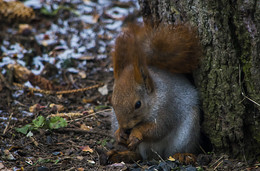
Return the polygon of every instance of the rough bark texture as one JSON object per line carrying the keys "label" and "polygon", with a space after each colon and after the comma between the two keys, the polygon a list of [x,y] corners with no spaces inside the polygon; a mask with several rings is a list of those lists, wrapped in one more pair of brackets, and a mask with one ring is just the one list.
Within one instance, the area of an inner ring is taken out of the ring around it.
{"label": "rough bark texture", "polygon": [[252,158],[260,155],[260,61],[259,52],[260,48],[259,43],[260,9],[260,1],[254,0],[228,0],[211,1],[195,0],[180,1],[178,0],[139,0],[139,2],[145,22],[151,22],[155,23],[162,22],[174,23],[182,21],[187,22],[197,27],[204,50],[204,58],[200,67],[194,75],[196,83],[200,92],[202,105],[202,109],[204,112],[204,118],[203,129],[210,138],[214,146],[216,152],[227,152],[234,157],[245,158]]}

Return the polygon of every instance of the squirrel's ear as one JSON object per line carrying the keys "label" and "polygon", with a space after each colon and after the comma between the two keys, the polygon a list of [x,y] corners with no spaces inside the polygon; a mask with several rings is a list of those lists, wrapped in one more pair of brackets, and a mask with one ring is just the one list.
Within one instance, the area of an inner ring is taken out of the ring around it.
{"label": "squirrel's ear", "polygon": [[149,93],[153,92],[154,88],[153,80],[152,79],[149,73],[147,66],[145,64],[144,57],[140,56],[139,57],[140,53],[134,61],[133,65],[134,67],[134,75],[135,81],[139,84],[144,85],[148,93]]}
{"label": "squirrel's ear", "polygon": [[148,93],[149,93],[153,92],[154,88],[153,80],[152,79],[149,73],[147,68],[141,68],[142,78],[143,78],[143,82]]}

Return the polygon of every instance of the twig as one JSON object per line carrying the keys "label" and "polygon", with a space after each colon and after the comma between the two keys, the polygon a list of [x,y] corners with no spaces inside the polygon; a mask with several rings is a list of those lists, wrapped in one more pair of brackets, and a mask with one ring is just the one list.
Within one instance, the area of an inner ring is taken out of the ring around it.
{"label": "twig", "polygon": [[160,159],[161,160],[166,163],[164,159],[154,150],[151,148],[152,152],[156,154]]}
{"label": "twig", "polygon": [[51,114],[47,116],[47,118],[59,116],[60,117],[67,117],[71,118],[77,116],[82,116],[83,114],[84,113],[74,112],[76,113],[71,112],[69,113],[63,113]]}
{"label": "twig", "polygon": [[201,145],[199,145],[200,148],[204,154],[207,154],[205,150],[203,149]]}
{"label": "twig", "polygon": [[216,168],[215,166],[213,170],[216,170],[218,166],[220,166],[223,162],[223,160],[222,160],[217,164]]}
{"label": "twig", "polygon": [[9,117],[8,121],[5,128],[3,132],[3,134],[4,136],[7,131],[11,120],[13,115],[13,113],[11,113]]}
{"label": "twig", "polygon": [[241,79],[241,68],[239,64],[239,83],[241,87],[241,93],[243,97],[244,97],[255,104],[260,107],[260,104],[255,101],[247,96],[245,94],[243,90]]}
{"label": "twig", "polygon": [[255,104],[260,107],[260,104],[250,98],[244,94],[243,90],[242,93],[242,95],[247,99]]}
{"label": "twig", "polygon": [[75,121],[82,120],[82,119],[87,118],[93,116],[95,116],[97,114],[109,111],[112,111],[112,109],[105,109],[94,113],[92,113],[83,117],[73,120]]}
{"label": "twig", "polygon": [[54,129],[55,132],[67,132],[65,133],[70,132],[80,133],[93,134],[97,134],[103,136],[109,137],[110,138],[114,138],[109,134],[104,133],[95,131],[89,131],[81,129],[75,128],[61,128],[57,129]]}
{"label": "twig", "polygon": [[210,169],[212,167],[217,163],[225,157],[223,156],[221,156],[217,161],[210,166]]}
{"label": "twig", "polygon": [[45,94],[53,94],[58,95],[67,94],[81,92],[96,88],[103,86],[103,83],[101,83],[91,86],[83,88],[78,89],[66,90],[60,91],[56,91],[44,90],[35,88],[31,88],[18,83],[14,83],[12,84],[22,89],[26,89],[26,88],[33,92],[37,92]]}
{"label": "twig", "polygon": [[138,162],[134,161],[133,161],[138,167],[144,170],[145,170],[145,167],[139,164]]}
{"label": "twig", "polygon": [[35,139],[35,137],[34,139],[31,135],[29,138],[30,138],[36,147],[40,146],[39,145],[39,144]]}

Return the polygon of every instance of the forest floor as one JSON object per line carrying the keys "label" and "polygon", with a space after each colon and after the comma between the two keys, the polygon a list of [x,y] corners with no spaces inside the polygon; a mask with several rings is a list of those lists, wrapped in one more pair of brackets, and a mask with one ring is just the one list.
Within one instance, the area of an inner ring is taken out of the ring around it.
{"label": "forest floor", "polygon": [[[115,142],[110,131],[111,125],[110,119],[111,113],[111,105],[110,101],[113,82],[113,70],[110,56],[114,41],[126,21],[130,19],[129,14],[141,21],[138,11],[137,1],[124,0],[112,1],[84,0],[68,1],[64,0],[56,1],[37,1],[29,0],[24,3],[32,7],[35,13],[35,18],[25,24],[19,21],[19,15],[8,21],[1,21],[0,30],[0,152],[0,170],[80,170],[171,170],[228,170],[259,170],[257,163],[250,167],[244,162],[230,159],[225,155],[204,154],[200,156],[200,162],[192,166],[183,166],[177,162],[167,161],[153,161],[133,164],[117,163],[113,164],[108,162],[106,152],[114,148]],[[83,88],[94,86],[88,90]],[[70,91],[75,89],[79,91]]]}

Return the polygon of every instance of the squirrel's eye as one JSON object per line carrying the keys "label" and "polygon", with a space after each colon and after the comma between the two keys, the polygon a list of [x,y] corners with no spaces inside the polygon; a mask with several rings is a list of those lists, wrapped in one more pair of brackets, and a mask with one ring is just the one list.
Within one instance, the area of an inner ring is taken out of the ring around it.
{"label": "squirrel's eye", "polygon": [[141,101],[137,101],[135,104],[135,109],[137,109],[141,107]]}

